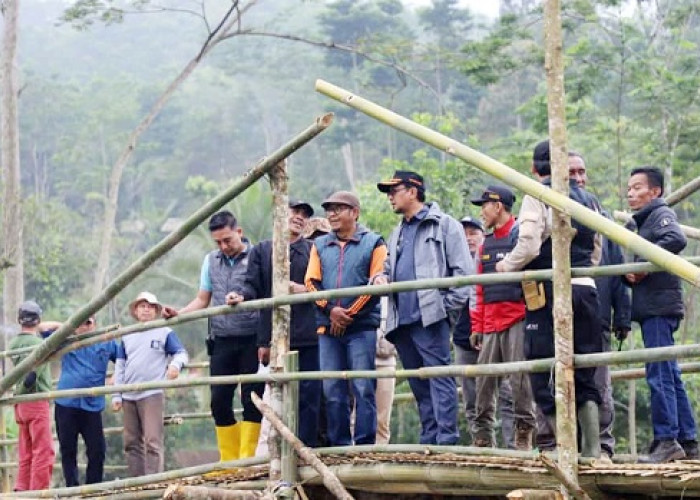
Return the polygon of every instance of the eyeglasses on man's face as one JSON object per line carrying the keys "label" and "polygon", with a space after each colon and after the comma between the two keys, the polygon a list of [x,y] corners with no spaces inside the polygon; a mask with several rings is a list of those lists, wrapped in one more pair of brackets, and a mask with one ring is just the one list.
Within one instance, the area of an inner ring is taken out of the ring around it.
{"label": "eyeglasses on man's face", "polygon": [[326,214],[333,214],[337,215],[344,211],[345,210],[351,209],[352,207],[346,205],[340,204],[333,204],[329,205],[326,205],[324,208]]}
{"label": "eyeglasses on man's face", "polygon": [[405,186],[400,186],[392,188],[387,192],[387,196],[393,197],[400,193],[408,190],[409,189]]}

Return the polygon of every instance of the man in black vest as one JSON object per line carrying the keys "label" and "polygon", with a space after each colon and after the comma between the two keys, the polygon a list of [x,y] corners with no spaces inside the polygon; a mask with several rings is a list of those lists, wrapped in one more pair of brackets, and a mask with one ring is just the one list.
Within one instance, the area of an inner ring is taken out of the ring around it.
{"label": "man in black vest", "polygon": [[[242,293],[252,244],[246,239],[234,215],[228,211],[222,211],[213,215],[209,222],[209,231],[218,248],[205,256],[201,269],[199,290],[196,297],[186,306],[178,310],[167,306],[163,307],[163,316],[167,318],[180,314],[206,308],[210,305],[217,306],[226,304],[226,295],[230,292]],[[207,352],[210,357],[210,376],[253,374],[258,370],[257,332],[259,320],[258,311],[248,311],[209,318],[209,334],[207,340]],[[264,390],[264,383],[242,384],[241,395],[243,410],[243,422],[236,422],[233,411],[233,400],[237,384],[211,386],[211,409],[214,420],[221,461],[225,461],[254,456],[256,449],[262,416],[250,399],[254,390],[261,398]]]}
{"label": "man in black vest", "polygon": [[[698,448],[695,417],[681,377],[677,360],[646,363],[646,375],[651,397],[651,416],[654,438],[647,462],[662,463],[685,458],[698,459]],[[645,348],[674,346],[674,335],[684,314],[684,308],[680,278],[667,272],[653,273],[633,273],[625,275],[625,280],[632,288],[632,320],[640,324]],[[630,208],[635,211],[633,218],[638,234],[645,239],[675,254],[681,253],[688,242],[678,223],[676,215],[663,198],[664,190],[664,175],[657,167],[641,167],[632,171],[628,184],[627,197]],[[635,256],[636,261],[643,260]]]}
{"label": "man in black vest", "polygon": [[[290,293],[301,293],[306,292],[304,281],[312,245],[311,241],[302,237],[308,220],[315,213],[309,204],[299,200],[289,201],[289,213],[288,222],[290,270]],[[291,305],[290,340],[290,350],[297,351],[299,358],[299,371],[319,371],[318,335],[316,333],[315,308],[313,302]],[[247,300],[272,297],[272,240],[264,240],[251,250],[243,294],[232,292],[227,296],[227,302],[231,305]],[[322,385],[321,380],[302,380],[299,384],[299,399],[298,404],[299,416],[298,436],[306,446],[315,447],[319,422],[320,400]],[[264,364],[269,364],[272,329],[272,309],[261,309],[260,314],[260,322],[258,330],[258,356]]]}
{"label": "man in black vest", "polygon": [[[524,357],[524,330],[525,306],[522,296],[522,290],[519,282],[476,286],[476,306],[471,310],[472,322],[471,344],[480,351],[478,360],[479,364],[522,361]],[[516,197],[511,190],[503,186],[488,186],[478,199],[472,200],[473,204],[481,207],[481,215],[486,227],[493,230],[486,238],[479,252],[477,268],[479,273],[494,273],[497,264],[514,248],[517,238],[517,224],[511,212]],[[522,372],[508,376],[512,391],[515,416],[515,449],[527,451],[531,449],[535,419],[532,393],[528,376]],[[476,393],[476,446],[491,447],[495,445],[494,430],[495,422],[496,390],[499,385],[499,377],[478,377]]]}
{"label": "man in black vest", "polygon": [[[523,200],[519,214],[519,234],[517,243],[511,252],[497,264],[496,270],[500,272],[518,271],[525,269],[552,269],[552,243],[551,239],[552,219],[551,208],[536,198],[526,195]],[[553,298],[551,281],[537,282],[522,282],[526,304],[525,337],[525,355],[528,360],[554,357]],[[594,279],[585,278],[572,278],[572,296],[574,343],[574,352],[578,354],[600,352],[602,348],[597,294]],[[602,400],[595,382],[595,368],[580,368],[575,371],[576,402],[582,438],[581,452],[583,456],[598,457],[600,453],[598,406]],[[596,232],[572,220],[576,233],[572,241],[570,253],[572,267],[591,267],[600,261],[601,241]],[[534,399],[546,417],[553,419],[555,412],[554,392],[549,373],[536,373],[529,375]],[[532,174],[545,185],[551,185],[551,171],[549,141],[543,141],[536,146],[533,153]],[[594,197],[577,186],[576,181],[571,179],[569,197],[595,211],[599,205]]]}

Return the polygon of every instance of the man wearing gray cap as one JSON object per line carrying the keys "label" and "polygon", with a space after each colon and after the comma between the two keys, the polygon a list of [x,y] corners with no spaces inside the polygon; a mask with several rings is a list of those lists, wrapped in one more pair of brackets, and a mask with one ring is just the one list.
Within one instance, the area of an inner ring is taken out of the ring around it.
{"label": "man wearing gray cap", "polygon": [[[326,290],[366,285],[372,277],[382,272],[387,253],[386,246],[381,236],[358,224],[360,205],[358,198],[350,192],[338,191],[327,198],[322,204],[333,232],[316,239],[311,250],[305,281],[307,289],[311,291]],[[364,296],[317,301],[316,320],[319,343],[320,368],[324,371],[375,370],[376,331],[380,324],[380,310],[378,297]],[[350,382],[355,400],[356,419],[353,437],[350,430],[350,401],[347,381],[342,379],[330,379],[322,381],[326,403],[329,446],[375,443],[377,420],[375,394],[376,381],[367,379],[354,379]]]}
{"label": "man wearing gray cap", "polygon": [[[402,215],[402,220],[394,230],[389,241],[389,257],[383,273],[373,278],[373,284],[468,275],[473,273],[474,267],[461,224],[440,210],[436,202],[426,203],[424,178],[412,171],[396,171],[391,179],[377,184],[378,189],[387,195],[395,213]],[[387,323],[387,339],[395,345],[405,369],[450,365],[450,327],[461,313],[474,289],[469,286],[444,290],[432,289],[390,294]],[[459,436],[457,425],[457,388],[453,376],[425,379],[409,378],[409,383],[417,401],[421,425],[420,444],[452,445],[457,443]]]}
{"label": "man wearing gray cap", "polygon": [[[17,403],[14,408],[15,418],[18,428],[19,453],[18,468],[14,491],[49,489],[55,455],[51,430],[49,400]],[[22,303],[18,311],[18,321],[22,330],[9,344],[9,350],[38,346],[42,341],[37,332],[46,329],[41,323],[42,310],[36,302],[30,300]],[[29,373],[25,378],[15,386],[15,395],[45,392],[52,390],[49,364],[42,364]],[[11,356],[12,363],[16,365],[27,357],[28,353]]]}

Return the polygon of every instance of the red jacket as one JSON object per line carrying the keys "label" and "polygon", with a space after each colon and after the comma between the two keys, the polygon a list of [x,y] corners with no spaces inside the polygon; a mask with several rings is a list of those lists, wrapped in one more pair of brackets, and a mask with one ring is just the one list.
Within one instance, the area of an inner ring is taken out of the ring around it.
{"label": "red jacket", "polygon": [[[482,333],[486,334],[500,332],[506,330],[516,323],[524,319],[525,315],[525,305],[523,300],[516,302],[496,302],[484,304],[483,299],[484,295],[482,285],[476,285],[476,303],[475,308],[470,311],[472,327],[472,333]],[[498,239],[509,237],[511,229],[515,223],[515,219],[512,215],[510,219],[505,225],[493,231],[493,237]],[[479,274],[483,273],[481,258],[483,246],[479,250],[477,268]]]}

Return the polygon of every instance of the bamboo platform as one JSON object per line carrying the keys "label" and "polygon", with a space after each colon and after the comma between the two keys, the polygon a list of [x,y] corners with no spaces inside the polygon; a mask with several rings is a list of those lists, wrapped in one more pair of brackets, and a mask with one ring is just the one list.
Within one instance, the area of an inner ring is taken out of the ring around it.
{"label": "bamboo platform", "polygon": [[[440,495],[454,498],[503,497],[510,491],[518,489],[558,489],[559,483],[534,455],[532,459],[425,452],[427,453],[363,453],[323,456],[322,460],[358,498],[384,498],[383,494],[390,494],[394,498],[409,498],[421,495]],[[579,470],[579,484],[594,499],[669,498],[700,498],[700,461],[682,461],[663,465],[624,464],[616,463],[610,464],[580,465]],[[240,468],[207,476],[203,475],[139,487],[107,491],[73,498],[121,498],[159,498],[168,487],[174,484],[206,486],[235,490],[259,490],[266,486],[269,469],[267,465]],[[310,499],[326,498],[318,474],[300,462],[300,483]]]}

